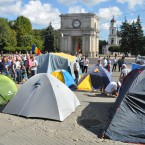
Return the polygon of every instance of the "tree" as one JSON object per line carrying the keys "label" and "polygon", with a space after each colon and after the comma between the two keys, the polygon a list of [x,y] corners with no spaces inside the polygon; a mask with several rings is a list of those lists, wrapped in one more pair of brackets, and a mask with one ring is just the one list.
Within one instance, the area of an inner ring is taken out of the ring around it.
{"label": "tree", "polygon": [[56,51],[54,37],[54,31],[52,26],[51,23],[50,23],[46,30],[46,32],[44,36],[44,50],[50,52],[55,52]]}
{"label": "tree", "polygon": [[141,24],[140,18],[139,15],[135,24],[135,32],[133,33],[137,34],[135,36],[135,40],[136,48],[135,46],[134,51],[131,52],[134,52],[134,54],[137,54],[135,55],[140,54],[141,54],[141,52],[144,46],[144,36]]}
{"label": "tree", "polygon": [[15,31],[11,29],[9,25],[7,20],[3,18],[0,18],[0,48],[1,50],[5,48],[3,47],[12,47],[16,46],[17,42],[16,39],[16,35]]}
{"label": "tree", "polygon": [[60,37],[61,35],[59,30],[54,30],[54,39],[56,51],[59,51],[60,49]]}
{"label": "tree", "polygon": [[99,40],[99,53],[102,54],[102,48],[105,44],[106,46],[107,44],[106,40]]}
{"label": "tree", "polygon": [[41,35],[41,30],[37,30],[36,29],[32,30],[32,39],[33,37],[32,42],[34,44],[41,50],[43,49],[43,38],[42,40],[43,37]]}
{"label": "tree", "polygon": [[125,22],[123,22],[121,27],[119,28],[121,28],[120,33],[121,37],[120,44],[120,51],[126,53],[131,51],[129,40],[130,35],[129,37],[130,31],[130,26],[126,19],[125,18]]}
{"label": "tree", "polygon": [[121,43],[120,47],[121,51],[125,53],[125,54],[129,52],[131,52],[131,54],[136,54],[134,55],[141,54],[141,52],[143,48],[144,44],[143,43],[143,32],[140,20],[140,19],[139,15],[136,22],[133,21],[132,24],[127,23],[127,22],[126,18],[124,23],[122,23],[121,30]]}
{"label": "tree", "polygon": [[32,27],[31,23],[29,19],[23,16],[19,16],[16,20],[14,26],[14,28],[17,34],[17,46],[21,47],[22,45],[23,47],[23,42],[24,40],[23,39],[25,35],[25,37],[30,35],[28,34],[31,34],[32,28]]}
{"label": "tree", "polygon": [[111,46],[107,49],[111,52],[119,52],[120,50],[120,46]]}

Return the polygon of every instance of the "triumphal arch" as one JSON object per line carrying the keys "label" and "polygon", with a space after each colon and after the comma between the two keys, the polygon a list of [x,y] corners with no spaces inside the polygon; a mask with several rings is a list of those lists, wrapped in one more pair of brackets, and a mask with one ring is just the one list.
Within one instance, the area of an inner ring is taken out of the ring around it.
{"label": "triumphal arch", "polygon": [[74,55],[79,53],[80,52],[84,55],[85,55],[89,57],[95,57],[99,50],[99,44],[98,46],[99,41],[98,34],[99,33],[98,28],[98,22],[99,18],[93,13],[74,13],[70,14],[62,14],[60,15],[61,21],[61,29],[60,27],[61,38],[60,45],[61,43],[60,50],[60,51]]}

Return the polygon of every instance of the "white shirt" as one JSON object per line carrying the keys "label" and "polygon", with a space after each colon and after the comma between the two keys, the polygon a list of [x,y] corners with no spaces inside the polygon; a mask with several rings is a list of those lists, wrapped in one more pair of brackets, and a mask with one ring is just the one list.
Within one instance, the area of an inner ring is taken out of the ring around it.
{"label": "white shirt", "polygon": [[32,61],[32,64],[36,66],[32,66],[31,69],[32,70],[37,70],[38,62],[39,61],[36,60]]}
{"label": "white shirt", "polygon": [[121,75],[123,75],[123,78],[127,76],[127,74],[132,70],[130,69],[126,68],[122,70]]}
{"label": "white shirt", "polygon": [[117,83],[115,82],[110,82],[106,88],[105,89],[106,94],[107,93],[111,93],[115,90],[117,90]]}
{"label": "white shirt", "polygon": [[113,62],[113,64],[117,64],[118,60],[116,59],[114,59]]}
{"label": "white shirt", "polygon": [[104,67],[107,66],[107,60],[105,58],[103,61],[103,65]]}
{"label": "white shirt", "polygon": [[79,73],[79,64],[80,63],[76,62],[74,64],[74,70],[76,70],[77,69]]}
{"label": "white shirt", "polygon": [[20,61],[16,61],[15,63],[16,67],[16,69],[20,69],[21,65]]}
{"label": "white shirt", "polygon": [[89,62],[89,60],[88,59],[84,59],[84,66],[88,66]]}

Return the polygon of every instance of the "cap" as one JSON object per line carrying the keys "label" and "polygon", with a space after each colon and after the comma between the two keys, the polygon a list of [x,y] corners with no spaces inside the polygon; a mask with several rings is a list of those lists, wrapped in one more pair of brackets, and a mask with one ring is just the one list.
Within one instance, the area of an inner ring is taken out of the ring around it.
{"label": "cap", "polygon": [[126,64],[123,64],[122,67],[127,67]]}

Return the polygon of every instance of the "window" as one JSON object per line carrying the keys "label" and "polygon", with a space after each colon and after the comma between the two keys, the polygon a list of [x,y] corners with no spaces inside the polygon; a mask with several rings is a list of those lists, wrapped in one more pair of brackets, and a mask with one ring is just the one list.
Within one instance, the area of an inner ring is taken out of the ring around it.
{"label": "window", "polygon": [[111,44],[115,43],[114,42],[114,39],[112,37],[111,39]]}

